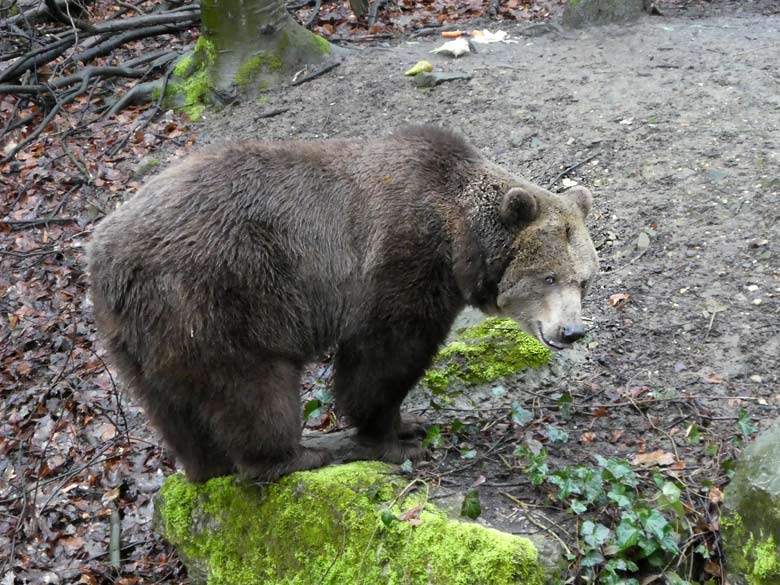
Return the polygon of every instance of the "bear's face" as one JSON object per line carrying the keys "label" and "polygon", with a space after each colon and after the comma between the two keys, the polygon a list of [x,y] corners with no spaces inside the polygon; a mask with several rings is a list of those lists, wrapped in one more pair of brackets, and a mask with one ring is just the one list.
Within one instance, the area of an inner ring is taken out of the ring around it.
{"label": "bear's face", "polygon": [[497,306],[499,314],[515,320],[526,331],[554,350],[565,349],[588,332],[581,318],[581,303],[599,267],[597,255],[584,221],[591,207],[592,195],[587,189],[578,186],[556,195],[537,188],[520,187],[511,189],[504,197],[500,211],[502,222],[516,230],[512,248],[513,256],[499,284]]}

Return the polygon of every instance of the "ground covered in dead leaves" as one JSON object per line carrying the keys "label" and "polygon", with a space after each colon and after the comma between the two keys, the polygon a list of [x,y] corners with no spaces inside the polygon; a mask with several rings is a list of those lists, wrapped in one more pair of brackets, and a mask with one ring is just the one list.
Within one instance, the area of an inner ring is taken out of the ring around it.
{"label": "ground covered in dead leaves", "polygon": [[[254,104],[236,105],[196,126],[166,111],[138,127],[151,106],[82,125],[91,112],[72,111],[2,168],[0,382],[0,577],[2,584],[52,582],[182,582],[187,578],[174,552],[150,531],[152,496],[173,466],[138,408],[123,396],[96,346],[85,282],[82,250],[93,224],[138,185],[143,173],[201,143],[242,137],[273,139],[376,135],[406,123],[443,123],[462,131],[490,157],[523,175],[560,189],[563,178],[587,184],[597,196],[590,226],[602,258],[603,273],[586,306],[593,324],[585,365],[532,394],[510,383],[482,408],[465,412],[427,410],[442,432],[433,442],[434,460],[412,471],[457,495],[477,485],[484,517],[516,532],[553,532],[573,550],[582,545],[582,524],[554,483],[531,481],[538,469],[530,455],[546,452],[549,472],[594,463],[596,455],[630,463],[640,485],[652,486],[657,478],[677,484],[689,527],[679,546],[687,555],[676,571],[690,580],[723,582],[717,532],[720,497],[741,444],[776,416],[780,407],[779,358],[780,286],[778,217],[780,120],[777,32],[780,20],[771,3],[688,2],[629,27],[523,37],[525,24],[479,22],[486,27],[506,29],[519,43],[491,45],[456,61],[428,54],[441,41],[435,37],[385,39],[381,44],[358,43],[340,67],[317,80],[271,94],[266,108],[287,110],[267,119]],[[328,430],[341,424],[327,405],[328,363],[314,367],[304,380],[305,400],[320,399],[322,410],[310,412],[310,427]],[[472,78],[420,92],[401,73],[423,57],[443,71],[466,71]],[[121,560],[118,571],[110,562],[111,527],[120,529]],[[4,115],[30,115],[6,97],[0,103]],[[593,516],[608,526],[611,512],[604,508]],[[659,572],[648,566],[642,576],[648,584]],[[577,561],[570,574],[584,576],[588,569]]]}

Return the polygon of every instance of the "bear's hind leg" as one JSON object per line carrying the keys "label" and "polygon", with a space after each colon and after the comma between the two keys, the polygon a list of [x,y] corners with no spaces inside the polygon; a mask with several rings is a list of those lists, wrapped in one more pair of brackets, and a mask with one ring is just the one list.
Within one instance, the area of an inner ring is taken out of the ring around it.
{"label": "bear's hind leg", "polygon": [[322,467],[331,461],[333,455],[326,450],[305,448],[300,444],[302,423],[300,407],[300,366],[282,358],[274,358],[247,366],[243,370],[226,370],[215,377],[212,372],[213,399],[202,404],[201,415],[209,424],[213,435],[223,450],[229,454],[241,475],[263,482],[274,482],[282,476],[296,471]]}
{"label": "bear's hind leg", "polygon": [[[158,392],[155,407],[146,409],[153,426],[160,432],[166,445],[171,449],[184,468],[188,479],[193,482],[199,483],[215,477],[229,475],[235,472],[233,463],[228,455],[213,439],[208,429],[200,419],[199,414],[193,406],[183,401],[175,402],[159,399],[162,394]],[[184,392],[179,396],[186,396]]]}

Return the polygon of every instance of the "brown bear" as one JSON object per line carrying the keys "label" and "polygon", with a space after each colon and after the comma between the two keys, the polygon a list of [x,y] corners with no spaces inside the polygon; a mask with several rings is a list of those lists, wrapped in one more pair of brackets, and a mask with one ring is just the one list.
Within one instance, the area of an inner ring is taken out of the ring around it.
{"label": "brown bear", "polygon": [[206,149],[163,171],[95,228],[89,262],[96,323],[112,360],[194,482],[235,472],[267,482],[293,471],[325,465],[330,453],[302,447],[299,378],[304,364],[335,347],[334,393],[338,407],[354,423],[365,457],[397,462],[422,457],[418,425],[401,417],[399,406],[429,365],[460,310],[468,303],[487,313],[508,316],[554,350],[565,348],[586,333],[580,316],[582,299],[599,264],[584,221],[591,205],[591,193],[581,186],[556,195],[500,169],[455,133],[434,127],[415,127],[372,140],[231,143]]}

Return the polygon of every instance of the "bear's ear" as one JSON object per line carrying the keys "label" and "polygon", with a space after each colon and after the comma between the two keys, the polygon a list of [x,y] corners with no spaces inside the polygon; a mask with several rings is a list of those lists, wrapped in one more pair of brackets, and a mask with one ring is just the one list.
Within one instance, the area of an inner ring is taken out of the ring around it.
{"label": "bear's ear", "polygon": [[531,193],[521,188],[515,187],[507,191],[504,196],[500,206],[499,212],[501,220],[505,226],[512,227],[522,223],[530,223],[537,219],[539,212],[539,205],[535,196]]}
{"label": "bear's ear", "polygon": [[561,194],[563,196],[572,199],[577,205],[585,218],[591,210],[593,197],[591,191],[583,186],[579,185],[568,189]]}

